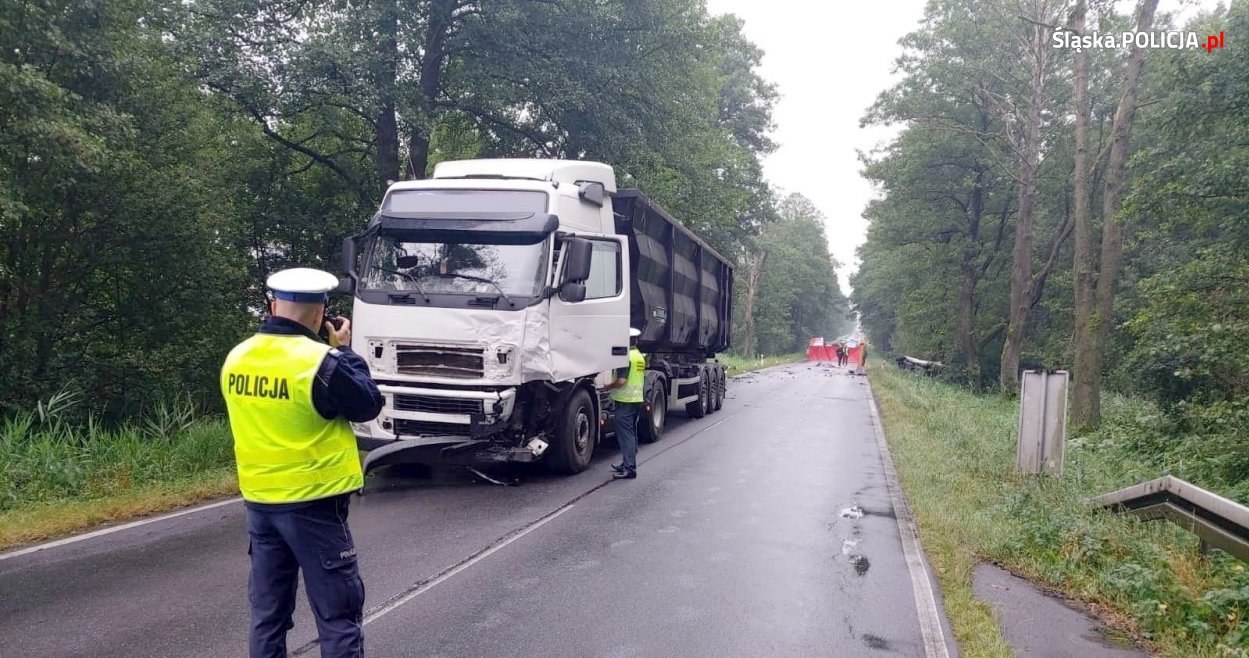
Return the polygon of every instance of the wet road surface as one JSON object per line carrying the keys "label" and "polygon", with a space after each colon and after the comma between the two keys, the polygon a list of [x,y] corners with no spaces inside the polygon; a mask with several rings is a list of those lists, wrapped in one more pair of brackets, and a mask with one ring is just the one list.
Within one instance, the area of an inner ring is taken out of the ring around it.
{"label": "wet road surface", "polygon": [[[865,380],[831,368],[800,364],[734,379],[722,410],[697,421],[673,415],[663,441],[641,448],[638,480],[609,481],[615,446],[608,442],[587,472],[567,478],[528,474],[517,488],[487,485],[451,471],[424,478],[386,471],[371,477],[364,497],[354,501],[350,518],[366,586],[366,656],[925,656],[914,595],[877,444]],[[241,504],[235,503],[0,561],[0,655],[29,657],[120,656],[134,657],[245,656],[247,545]],[[302,590],[289,646],[316,657],[315,632]]]}

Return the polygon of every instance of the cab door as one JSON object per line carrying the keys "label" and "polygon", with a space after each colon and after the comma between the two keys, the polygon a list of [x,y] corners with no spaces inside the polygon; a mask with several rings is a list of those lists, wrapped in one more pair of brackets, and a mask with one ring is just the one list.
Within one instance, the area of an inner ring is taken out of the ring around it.
{"label": "cab door", "polygon": [[[630,314],[628,281],[630,275],[625,238],[618,236],[596,236],[578,235],[591,243],[590,275],[585,282],[586,292],[584,301],[570,302],[557,293],[551,300],[550,321],[552,364],[555,381],[564,381],[591,375],[599,375],[627,365]],[[562,281],[565,262],[561,258],[555,280]]]}

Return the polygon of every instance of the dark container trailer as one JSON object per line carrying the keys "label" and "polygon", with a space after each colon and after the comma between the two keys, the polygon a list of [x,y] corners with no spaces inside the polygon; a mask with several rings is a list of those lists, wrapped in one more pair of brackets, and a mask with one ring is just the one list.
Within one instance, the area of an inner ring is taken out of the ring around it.
{"label": "dark container trailer", "polygon": [[637,189],[621,189],[612,197],[617,234],[628,236],[631,276],[631,324],[642,331],[638,346],[647,357],[646,410],[640,436],[646,443],[658,440],[662,435],[668,410],[682,407],[690,417],[699,418],[722,408],[726,391],[727,369],[714,358],[730,347],[733,291],[733,269],[731,263]]}

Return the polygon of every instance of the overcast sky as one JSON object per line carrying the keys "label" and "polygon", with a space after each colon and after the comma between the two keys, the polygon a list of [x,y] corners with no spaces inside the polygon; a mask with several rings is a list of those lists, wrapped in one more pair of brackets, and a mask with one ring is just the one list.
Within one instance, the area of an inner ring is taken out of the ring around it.
{"label": "overcast sky", "polygon": [[783,193],[798,192],[810,198],[827,217],[827,232],[832,253],[839,263],[839,283],[848,294],[848,276],[856,269],[854,251],[863,238],[867,223],[860,216],[873,195],[872,186],[860,176],[856,149],[870,150],[876,143],[889,140],[895,130],[877,128],[859,129],[858,122],[879,93],[891,86],[893,61],[901,53],[896,41],[918,26],[926,0],[878,0],[866,2],[833,2],[820,0],[706,0],[712,14],[732,13],[745,20],[745,34],[766,53],[759,73],[777,85],[781,97],[774,110],[774,139],[780,146],[764,163],[768,180]]}
{"label": "overcast sky", "polygon": [[[892,63],[901,52],[897,41],[918,27],[926,0],[870,0],[866,2],[834,2],[827,0],[706,0],[712,14],[734,13],[745,21],[745,34],[766,53],[759,73],[778,85],[781,97],[774,111],[775,139],[780,148],[764,161],[767,179],[784,193],[798,192],[810,198],[826,215],[831,251],[839,263],[839,283],[849,293],[848,277],[857,267],[855,248],[863,241],[867,223],[860,216],[874,193],[871,185],[860,177],[856,149],[868,151],[893,137],[896,128],[859,128],[858,122],[877,95],[893,84]],[[1174,11],[1184,5],[1191,14],[1194,5],[1217,6],[1217,0],[1162,0],[1159,11]],[[1126,1],[1120,3],[1126,11],[1134,4]]]}

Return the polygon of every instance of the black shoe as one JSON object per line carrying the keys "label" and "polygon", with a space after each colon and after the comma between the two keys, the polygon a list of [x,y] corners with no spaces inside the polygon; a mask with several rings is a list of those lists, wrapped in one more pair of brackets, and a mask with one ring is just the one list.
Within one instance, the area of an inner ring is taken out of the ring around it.
{"label": "black shoe", "polygon": [[636,479],[637,475],[636,471],[632,470],[622,470],[616,471],[613,475],[613,479]]}
{"label": "black shoe", "polygon": [[623,464],[619,464],[614,464],[610,467],[616,472],[623,472],[627,469],[625,469]]}

